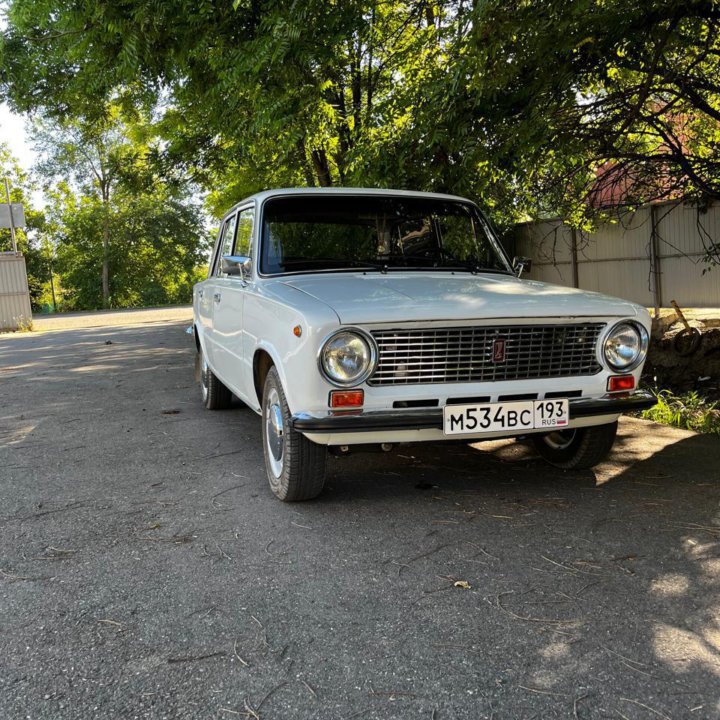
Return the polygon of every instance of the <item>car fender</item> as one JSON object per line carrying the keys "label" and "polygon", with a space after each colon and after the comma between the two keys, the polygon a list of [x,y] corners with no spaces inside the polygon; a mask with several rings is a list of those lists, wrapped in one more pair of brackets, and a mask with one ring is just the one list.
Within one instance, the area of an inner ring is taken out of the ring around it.
{"label": "car fender", "polygon": [[281,286],[274,291],[248,292],[244,309],[244,321],[245,341],[244,356],[246,360],[243,371],[247,378],[253,379],[255,357],[259,349],[267,352],[276,368],[289,406],[292,412],[307,410],[320,402],[326,407],[328,387],[318,368],[318,354],[321,343],[328,334],[339,326],[337,315],[325,304],[295,289]]}

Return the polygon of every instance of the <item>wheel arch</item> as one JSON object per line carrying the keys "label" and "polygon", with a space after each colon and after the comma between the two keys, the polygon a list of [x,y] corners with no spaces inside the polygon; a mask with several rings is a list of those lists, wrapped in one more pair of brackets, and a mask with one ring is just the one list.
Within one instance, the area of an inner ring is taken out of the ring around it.
{"label": "wheel arch", "polygon": [[282,364],[279,360],[274,349],[266,344],[262,344],[255,349],[252,366],[253,370],[253,383],[258,403],[258,407],[262,407],[262,402],[265,380],[271,367],[275,367],[287,399],[289,404],[290,403],[285,373]]}

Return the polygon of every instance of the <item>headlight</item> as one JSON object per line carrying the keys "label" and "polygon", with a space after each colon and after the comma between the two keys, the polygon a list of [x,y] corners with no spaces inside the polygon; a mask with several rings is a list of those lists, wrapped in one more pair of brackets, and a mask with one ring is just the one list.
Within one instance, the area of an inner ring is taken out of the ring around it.
{"label": "headlight", "polygon": [[648,341],[648,334],[644,327],[635,323],[623,322],[614,326],[606,337],[603,348],[605,360],[612,369],[620,371],[626,371],[636,368],[644,359],[647,351]]}
{"label": "headlight", "polygon": [[320,354],[320,366],[323,373],[330,382],[339,385],[350,385],[359,383],[365,380],[374,369],[376,354],[372,340],[359,332],[343,330],[332,335],[323,345]]}

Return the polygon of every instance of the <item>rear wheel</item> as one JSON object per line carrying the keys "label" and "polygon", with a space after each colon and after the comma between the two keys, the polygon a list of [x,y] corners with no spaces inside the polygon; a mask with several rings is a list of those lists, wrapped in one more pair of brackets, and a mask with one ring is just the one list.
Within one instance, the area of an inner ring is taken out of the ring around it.
{"label": "rear wheel", "polygon": [[571,430],[556,431],[551,433],[540,435],[533,435],[532,440],[536,450],[545,460],[556,467],[564,469],[589,469],[604,460],[611,450],[617,431],[617,421],[609,424]]}
{"label": "rear wheel", "polygon": [[313,499],[323,490],[325,479],[327,451],[325,447],[315,444],[290,427],[291,416],[277,371],[272,366],[266,377],[263,395],[262,420],[263,443],[267,475],[271,490],[280,500],[291,502]]}
{"label": "rear wheel", "polygon": [[205,407],[210,410],[220,410],[227,409],[231,406],[232,398],[232,393],[215,375],[210,368],[201,347],[198,352],[198,356],[202,397]]}

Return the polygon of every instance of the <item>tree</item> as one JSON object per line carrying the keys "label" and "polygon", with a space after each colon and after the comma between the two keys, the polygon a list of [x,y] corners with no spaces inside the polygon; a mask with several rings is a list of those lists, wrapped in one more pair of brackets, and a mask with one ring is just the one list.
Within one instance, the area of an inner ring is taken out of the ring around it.
{"label": "tree", "polygon": [[[15,0],[9,11],[11,26],[3,41],[5,85],[16,108],[27,111],[42,105],[57,115],[93,116],[98,97],[110,97],[120,88],[137,104],[148,106],[163,97],[161,128],[168,142],[168,164],[186,168],[209,187],[221,185],[228,190],[211,196],[213,207],[223,207],[244,194],[274,184],[372,184],[436,188],[471,187],[455,158],[467,147],[481,153],[483,147],[463,128],[435,127],[432,105],[450,67],[456,60],[468,33],[471,4],[466,0],[438,4],[415,0],[346,0],[341,3],[311,0],[289,4],[271,0],[239,0],[235,3],[198,4],[175,0],[152,7],[130,2],[121,6],[92,2],[79,14],[49,0],[44,4]],[[462,167],[473,169],[471,160]]]}
{"label": "tree", "polygon": [[18,110],[43,108],[57,116],[94,117],[99,103],[121,92],[132,105],[157,109],[166,166],[186,170],[211,190],[212,208],[223,208],[249,192],[269,186],[305,184],[379,185],[452,191],[477,197],[504,223],[541,212],[561,213],[580,226],[601,207],[604,187],[622,187],[621,200],[634,203],[680,194],[703,201],[720,197],[720,155],[717,151],[719,107],[720,10],[713,0],[434,0],[236,0],[233,4],[174,0],[149,4],[140,0],[112,3],[88,0],[81,11],[55,0],[11,0],[8,27],[0,45],[3,69],[0,84]]}
{"label": "tree", "polygon": [[44,178],[49,199],[47,231],[55,246],[66,308],[122,307],[188,302],[207,250],[207,238],[199,205],[191,200],[188,186],[176,179],[171,181],[158,175],[153,163],[154,141],[147,122],[137,111],[129,116],[116,104],[105,104],[105,115],[92,121],[78,120],[53,121],[46,118],[37,122],[35,135],[42,157],[37,169]]}
{"label": "tree", "polygon": [[[58,122],[48,120],[36,122],[34,134],[38,148],[44,155],[38,167],[39,172],[51,181],[67,178],[78,191],[89,200],[94,209],[95,220],[99,220],[101,253],[97,259],[101,269],[102,291],[102,307],[110,307],[109,263],[110,259],[111,203],[123,173],[128,173],[127,162],[132,163],[145,148],[135,148],[124,134],[123,122],[116,106],[108,106],[106,114],[89,122],[75,119]],[[66,184],[65,200],[71,186]],[[93,198],[98,204],[92,203]]]}
{"label": "tree", "polygon": [[583,215],[607,205],[632,205],[658,199],[684,197],[704,201],[720,198],[720,20],[720,5],[707,0],[673,0],[646,2],[635,0],[552,2],[533,0],[521,3],[486,3],[480,6],[470,45],[485,55],[487,61],[481,75],[474,73],[468,87],[475,90],[493,127],[494,140],[510,158],[517,152],[530,169],[524,176],[545,206],[562,211],[566,216]]}

